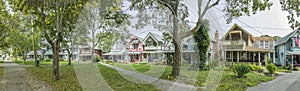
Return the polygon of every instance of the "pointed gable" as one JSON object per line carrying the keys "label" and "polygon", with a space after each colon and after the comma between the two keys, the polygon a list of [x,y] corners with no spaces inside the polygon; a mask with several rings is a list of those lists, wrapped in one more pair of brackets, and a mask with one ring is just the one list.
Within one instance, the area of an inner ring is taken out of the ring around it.
{"label": "pointed gable", "polygon": [[230,35],[228,34],[233,33],[242,33],[243,35],[246,34],[250,37],[251,41],[254,41],[253,35],[241,27],[237,24],[234,24],[224,36],[223,36],[222,40],[226,40],[230,39]]}

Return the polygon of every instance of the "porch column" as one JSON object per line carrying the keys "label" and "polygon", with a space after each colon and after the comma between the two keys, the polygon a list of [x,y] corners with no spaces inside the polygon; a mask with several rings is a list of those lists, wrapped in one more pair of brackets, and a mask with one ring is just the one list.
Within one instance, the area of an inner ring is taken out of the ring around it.
{"label": "porch column", "polygon": [[239,62],[239,51],[237,51],[237,62]]}
{"label": "porch column", "polygon": [[275,52],[273,52],[273,62],[274,64],[276,60],[275,57]]}
{"label": "porch column", "polygon": [[193,57],[193,53],[191,53],[191,65],[193,65],[193,59],[194,61]]}
{"label": "porch column", "polygon": [[270,52],[268,52],[268,58],[270,61],[271,63],[271,59]]}
{"label": "porch column", "polygon": [[253,57],[252,61],[255,62],[255,56],[256,56],[255,52],[252,52],[252,57]]}
{"label": "porch column", "polygon": [[230,51],[230,56],[232,63],[233,61],[233,53],[234,52]]}
{"label": "porch column", "polygon": [[293,56],[295,55],[291,55],[291,59],[292,63],[291,61],[292,66],[292,70],[294,67],[293,65],[295,64],[293,63],[294,61]]}
{"label": "porch column", "polygon": [[259,66],[261,66],[260,53],[259,51],[258,56],[258,60]]}
{"label": "porch column", "polygon": [[[226,52],[228,51],[224,51],[224,53],[223,58],[225,58],[225,62],[227,61]],[[224,60],[224,59],[223,59],[223,60]]]}

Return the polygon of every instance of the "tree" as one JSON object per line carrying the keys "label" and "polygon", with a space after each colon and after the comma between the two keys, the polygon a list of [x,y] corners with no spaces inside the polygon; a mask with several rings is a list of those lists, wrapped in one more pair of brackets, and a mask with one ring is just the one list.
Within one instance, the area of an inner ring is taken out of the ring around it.
{"label": "tree", "polygon": [[275,36],[273,37],[275,42],[276,42],[280,39],[282,38],[279,36]]}
{"label": "tree", "polygon": [[8,44],[5,40],[8,35],[7,32],[9,28],[8,29],[7,19],[9,18],[7,18],[9,15],[5,7],[4,1],[2,0],[0,2],[0,43],[1,41],[0,45],[0,49],[6,49],[8,46]]}
{"label": "tree", "polygon": [[34,16],[35,16],[33,27],[37,28],[41,31],[43,36],[51,46],[52,47],[53,55],[53,80],[58,80],[59,78],[59,51],[61,47],[61,43],[64,38],[68,32],[72,32],[73,31],[67,28],[69,28],[73,26],[76,22],[78,16],[83,6],[87,1],[88,0],[57,0],[53,1],[45,0],[38,1],[32,0],[9,0],[8,2],[15,12],[16,11],[20,11],[24,13],[25,14],[30,14]]}
{"label": "tree", "polygon": [[86,29],[83,30],[88,30],[90,35],[91,35],[91,40],[90,38],[91,44],[89,45],[92,49],[92,53],[91,51],[92,56],[92,60],[94,59],[95,47],[101,42],[99,36],[97,36],[97,34],[102,32],[104,33],[107,31],[113,31],[117,29],[114,29],[118,27],[121,25],[126,24],[126,20],[129,16],[129,15],[124,13],[120,8],[122,3],[120,0],[90,0],[92,1],[88,2],[83,10],[82,14],[79,21],[83,21],[78,23],[84,26],[81,27]]}
{"label": "tree", "polygon": [[102,52],[107,53],[105,52],[109,52],[113,44],[116,40],[113,35],[113,33],[109,32],[101,32],[97,34],[97,37],[99,41],[102,41],[98,43],[100,44],[98,45],[100,49],[101,47],[102,51]]}
{"label": "tree", "polygon": [[[178,19],[184,18],[188,16],[188,14],[184,14],[183,16],[179,17],[178,16],[178,10],[179,5],[185,6],[183,4],[179,4],[181,0],[132,0],[132,8],[133,6],[136,10],[149,9],[153,9],[147,7],[152,7],[156,5],[158,6],[162,5],[162,6],[166,7],[172,12],[173,22],[173,32],[174,39],[173,37],[175,49],[175,58],[172,73],[173,76],[178,76],[180,71],[180,64],[181,54],[180,49],[181,45],[180,38],[193,34],[196,34],[198,31],[199,37],[195,38],[195,40],[199,40],[196,38],[206,38],[208,32],[205,30],[203,22],[203,18],[206,14],[208,10],[214,7],[219,4],[220,0],[216,0],[216,1],[209,0],[205,3],[204,0],[198,0],[198,17],[197,21],[196,26],[189,31],[183,32],[185,33],[179,34],[182,36],[178,36]],[[226,11],[227,20],[228,24],[233,18],[234,17],[238,17],[244,15],[250,15],[250,13],[254,14],[258,11],[264,10],[272,5],[268,0],[226,0],[225,13]],[[200,62],[199,68],[201,69],[205,67],[204,63],[201,63],[206,61],[206,55],[207,51],[199,51],[200,55],[200,58],[203,58]],[[198,46],[199,48],[197,49],[207,49],[209,43],[204,43],[204,45],[202,43],[198,41],[197,45],[203,45],[203,46]],[[209,39],[206,39],[201,42],[205,42]],[[159,7],[155,7],[158,8],[163,9],[165,8]]]}
{"label": "tree", "polygon": [[300,16],[300,10],[299,8],[300,4],[299,0],[298,1],[296,0],[280,0],[280,2],[282,10],[287,11],[289,14],[287,17],[289,21],[289,24],[292,24],[289,26],[293,29],[299,29],[300,27],[300,20],[299,22]]}

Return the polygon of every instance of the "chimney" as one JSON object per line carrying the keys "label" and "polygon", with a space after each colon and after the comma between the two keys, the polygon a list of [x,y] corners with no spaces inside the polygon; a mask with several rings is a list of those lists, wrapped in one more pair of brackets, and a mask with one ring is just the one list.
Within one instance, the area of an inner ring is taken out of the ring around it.
{"label": "chimney", "polygon": [[218,30],[216,30],[215,34],[214,38],[215,36],[215,42],[213,50],[214,50],[214,58],[216,58],[218,60],[220,58],[219,54],[220,56],[219,49],[219,35]]}

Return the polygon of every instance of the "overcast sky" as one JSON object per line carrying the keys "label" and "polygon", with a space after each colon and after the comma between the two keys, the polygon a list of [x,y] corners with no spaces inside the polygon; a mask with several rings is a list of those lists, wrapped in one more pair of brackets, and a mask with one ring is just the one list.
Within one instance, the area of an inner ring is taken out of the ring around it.
{"label": "overcast sky", "polygon": [[[209,19],[211,24],[211,30],[217,30],[221,32],[223,34],[227,32],[234,23],[236,23],[245,29],[249,32],[254,36],[258,36],[266,34],[268,35],[275,36],[280,36],[282,37],[286,35],[293,30],[289,27],[287,16],[288,15],[286,11],[282,11],[281,8],[281,4],[280,6],[279,0],[272,0],[270,1],[274,4],[273,5],[270,9],[270,10],[258,12],[257,14],[249,16],[245,16],[238,18],[234,19],[231,24],[226,24],[223,15],[225,14],[224,13],[220,11],[222,10],[224,6],[222,1],[217,7],[216,7],[208,11],[208,14],[204,17]],[[184,3],[189,7],[190,11],[190,17],[191,21],[196,19],[193,18],[197,18],[196,14],[198,11],[197,4],[197,0],[186,0]]]}
{"label": "overcast sky", "polygon": [[[206,19],[210,20],[210,25],[211,30],[210,35],[214,35],[213,34],[217,29],[220,33],[222,37],[230,28],[234,23],[236,23],[242,27],[247,31],[251,33],[252,33],[253,36],[258,36],[268,34],[266,35],[276,36],[280,36],[282,37],[293,31],[289,26],[287,16],[287,12],[281,10],[281,6],[279,2],[279,0],[272,0],[270,1],[274,4],[273,5],[270,9],[271,10],[261,11],[254,15],[249,16],[245,16],[233,19],[232,23],[228,24],[226,24],[224,14],[221,10],[222,10],[224,6],[224,2],[220,2],[218,6],[211,9],[208,12],[205,16]],[[185,0],[183,3],[188,6],[190,15],[189,18],[190,21],[195,23],[197,19],[197,14],[198,10],[197,6],[197,0]],[[156,29],[150,28],[152,27],[148,27],[143,30],[151,31]],[[143,33],[146,31],[142,31],[140,30],[138,31]],[[191,26],[195,26],[193,25],[195,24],[191,23]],[[156,31],[152,31],[157,33],[159,33]],[[124,3],[127,4],[131,4],[129,3]]]}

